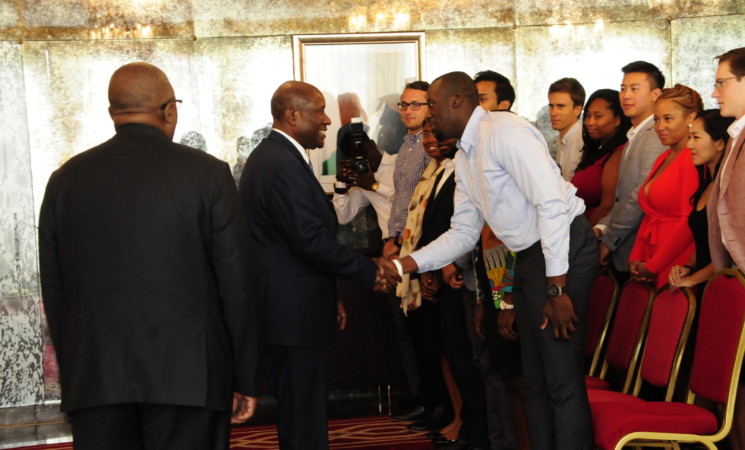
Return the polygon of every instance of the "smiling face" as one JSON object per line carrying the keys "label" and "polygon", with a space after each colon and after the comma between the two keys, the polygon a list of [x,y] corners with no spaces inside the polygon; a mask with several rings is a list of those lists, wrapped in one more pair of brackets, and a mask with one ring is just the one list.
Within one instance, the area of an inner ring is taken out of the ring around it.
{"label": "smiling face", "polygon": [[614,135],[621,122],[621,117],[615,116],[608,101],[602,98],[596,98],[587,108],[584,119],[584,123],[588,134],[591,139],[604,143]]}
{"label": "smiling face", "polygon": [[691,151],[693,162],[697,166],[704,165],[711,166],[715,166],[721,157],[726,143],[721,139],[714,141],[705,128],[704,119],[695,119],[690,128],[689,138],[687,146]]}
{"label": "smiling face", "polygon": [[325,100],[322,94],[317,90],[310,94],[307,101],[299,100],[298,105],[292,112],[295,116],[294,137],[304,148],[308,149],[319,148],[323,147],[325,139],[325,132],[327,128],[331,123],[330,119],[325,113]]}
{"label": "smiling face", "polygon": [[566,92],[553,92],[548,95],[549,107],[549,114],[552,128],[560,132],[562,136],[575,124],[582,110],[582,105],[575,105],[571,98],[570,94]]}
{"label": "smiling face", "polygon": [[415,110],[410,106],[403,110],[401,110],[401,116],[404,126],[408,129],[410,134],[418,132],[421,128],[428,111],[427,100],[427,92],[421,90],[408,88],[405,89],[400,98],[400,102],[409,104],[414,103],[420,104],[419,110]]}
{"label": "smiling face", "polygon": [[682,150],[687,144],[688,140],[689,126],[695,117],[695,113],[689,113],[682,107],[676,103],[671,99],[664,99],[656,102],[654,109],[654,114],[655,130],[662,144],[667,146],[675,150]]}
{"label": "smiling face", "polygon": [[737,120],[745,115],[745,77],[737,79],[731,71],[729,60],[719,63],[715,78],[715,87],[711,96],[717,100],[720,108],[720,112],[723,117],[733,117]]}
{"label": "smiling face", "polygon": [[438,141],[433,131],[429,119],[424,121],[422,133],[422,142],[425,150],[430,157],[438,161],[441,161],[446,158],[453,158],[455,153],[457,150],[456,144],[458,139],[454,138],[447,139],[443,141]]}
{"label": "smiling face", "polygon": [[636,126],[653,113],[655,102],[661,93],[661,89],[651,89],[649,75],[643,72],[632,72],[624,75],[619,94],[619,97],[625,116],[629,118],[634,126]]}

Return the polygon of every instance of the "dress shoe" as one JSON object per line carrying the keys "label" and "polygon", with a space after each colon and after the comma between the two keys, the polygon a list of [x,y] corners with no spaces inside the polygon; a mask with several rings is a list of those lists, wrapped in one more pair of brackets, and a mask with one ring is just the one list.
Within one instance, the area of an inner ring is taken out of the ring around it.
{"label": "dress shoe", "polygon": [[451,443],[456,441],[447,438],[438,432],[437,434],[438,435],[431,439],[434,444],[437,445],[443,445]]}
{"label": "dress shoe", "polygon": [[467,441],[460,440],[450,441],[446,443],[440,444],[436,444],[435,447],[436,450],[471,450],[472,448]]}
{"label": "dress shoe", "polygon": [[427,415],[427,410],[424,406],[416,405],[407,409],[396,412],[391,415],[391,419],[399,421],[414,421],[422,419]]}
{"label": "dress shoe", "polygon": [[408,429],[414,431],[437,431],[449,424],[452,419],[451,415],[446,412],[444,408],[440,407],[436,407],[427,417],[412,423],[407,426]]}

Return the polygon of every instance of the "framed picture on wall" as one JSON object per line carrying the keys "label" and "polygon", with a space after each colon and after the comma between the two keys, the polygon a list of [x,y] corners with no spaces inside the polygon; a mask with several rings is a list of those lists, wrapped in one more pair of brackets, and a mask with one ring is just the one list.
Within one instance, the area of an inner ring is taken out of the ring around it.
{"label": "framed picture on wall", "polygon": [[349,124],[352,118],[359,117],[368,136],[376,142],[379,149],[393,153],[397,152],[406,131],[401,123],[400,114],[396,105],[406,83],[421,79],[424,69],[424,51],[425,35],[421,32],[401,33],[338,34],[328,35],[293,35],[293,46],[295,79],[313,84],[325,95],[326,111],[332,122],[327,132],[324,148],[310,151],[310,157],[317,176],[327,192],[333,192],[337,160],[350,156],[344,139],[338,139],[340,130]]}

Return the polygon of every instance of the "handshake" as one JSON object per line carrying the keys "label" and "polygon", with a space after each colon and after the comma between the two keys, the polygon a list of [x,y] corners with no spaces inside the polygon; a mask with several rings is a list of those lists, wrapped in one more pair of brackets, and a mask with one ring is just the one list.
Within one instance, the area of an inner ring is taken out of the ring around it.
{"label": "handshake", "polygon": [[378,258],[373,258],[373,262],[377,265],[376,279],[373,288],[376,292],[385,293],[389,292],[391,288],[395,287],[398,282],[402,279],[398,268],[392,260],[382,257]]}

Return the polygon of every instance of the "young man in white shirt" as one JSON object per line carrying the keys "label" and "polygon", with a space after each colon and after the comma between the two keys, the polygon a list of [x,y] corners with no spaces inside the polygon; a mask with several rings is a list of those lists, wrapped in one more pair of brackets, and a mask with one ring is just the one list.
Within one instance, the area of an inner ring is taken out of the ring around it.
{"label": "young man in white shirt", "polygon": [[583,144],[582,131],[582,123],[579,119],[581,115],[586,95],[583,87],[575,78],[563,78],[551,84],[548,91],[549,113],[552,128],[559,132],[558,141],[558,149],[556,155],[556,161],[560,168],[562,175],[566,181],[570,181],[580,161]]}
{"label": "young man in white shirt", "polygon": [[474,247],[486,218],[498,238],[517,253],[513,294],[521,342],[531,444],[533,449],[564,450],[591,449],[593,444],[591,418],[584,381],[582,347],[590,286],[598,271],[598,254],[594,236],[584,216],[584,203],[575,194],[576,188],[563,179],[540,132],[522,118],[509,112],[487,112],[478,105],[478,94],[470,76],[461,72],[452,72],[434,80],[428,92],[431,122],[439,141],[459,136],[455,165],[456,181],[455,209],[450,229],[431,244],[403,259],[394,261],[404,273],[429,271],[443,266]]}

